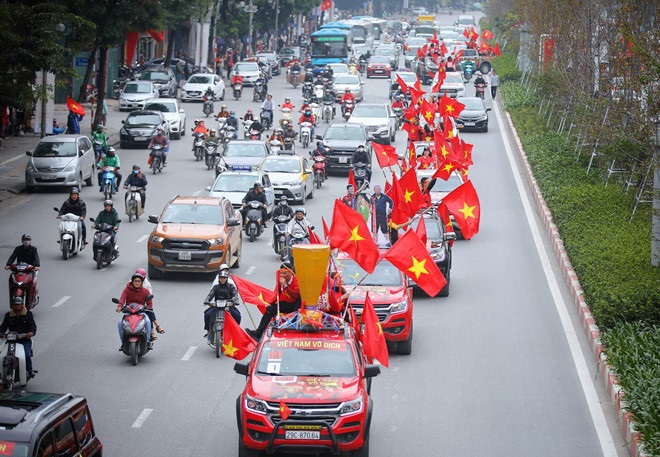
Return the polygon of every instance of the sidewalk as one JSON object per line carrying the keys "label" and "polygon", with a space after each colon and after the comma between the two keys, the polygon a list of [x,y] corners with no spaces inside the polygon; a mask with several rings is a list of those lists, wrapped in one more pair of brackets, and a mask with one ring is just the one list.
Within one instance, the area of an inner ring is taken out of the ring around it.
{"label": "sidewalk", "polygon": [[[35,149],[41,138],[40,134],[29,133],[22,136],[7,137],[0,146],[0,202],[5,201],[15,195],[25,191],[25,169],[28,159],[26,151]],[[81,134],[91,137],[91,116],[92,108],[91,104],[83,104],[86,114],[81,123]],[[119,131],[122,125],[112,125],[109,121],[106,126],[106,133],[109,137],[108,145],[115,147],[119,144]],[[68,110],[65,104],[55,104],[54,117],[62,125],[66,125]],[[108,111],[118,111],[118,100],[107,99]],[[46,120],[52,123],[52,118]]]}

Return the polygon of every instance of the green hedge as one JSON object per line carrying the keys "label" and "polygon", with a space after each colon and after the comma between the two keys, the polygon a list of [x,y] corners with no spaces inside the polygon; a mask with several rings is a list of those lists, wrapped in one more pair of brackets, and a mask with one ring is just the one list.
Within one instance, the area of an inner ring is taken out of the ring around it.
{"label": "green hedge", "polygon": [[500,77],[500,82],[503,83],[509,81],[519,80],[521,76],[521,72],[517,67],[517,61],[516,57],[509,54],[502,54],[502,55],[493,59],[491,63],[493,68],[496,70]]}

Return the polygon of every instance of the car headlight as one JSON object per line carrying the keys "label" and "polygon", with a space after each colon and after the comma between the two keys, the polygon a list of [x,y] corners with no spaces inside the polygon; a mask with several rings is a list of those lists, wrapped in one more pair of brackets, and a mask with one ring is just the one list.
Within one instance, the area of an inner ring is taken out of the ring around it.
{"label": "car headlight", "polygon": [[436,250],[432,250],[430,253],[431,258],[436,262],[440,262],[444,261],[446,257],[446,253],[445,249],[440,249]]}
{"label": "car headlight", "polygon": [[267,414],[267,406],[265,402],[254,398],[246,394],[245,405],[246,409],[256,413],[263,414]]}
{"label": "car headlight", "polygon": [[364,404],[363,397],[361,396],[354,400],[343,403],[338,413],[343,416],[348,415],[355,414],[361,412],[363,408]]}
{"label": "car headlight", "polygon": [[480,117],[479,116],[478,121],[484,121],[488,119],[488,116],[486,115],[484,115]]}
{"label": "car headlight", "polygon": [[408,303],[407,299],[402,301],[398,302],[392,304],[390,308],[391,309],[391,313],[401,313],[407,311],[408,307]]}
{"label": "car headlight", "polygon": [[76,169],[76,165],[73,163],[69,163],[64,169],[63,171],[66,172],[74,172]]}
{"label": "car headlight", "polygon": [[169,123],[172,127],[173,126],[177,125],[178,121],[179,120],[173,119],[175,120],[170,120]]}
{"label": "car headlight", "polygon": [[38,171],[36,169],[31,162],[28,162],[26,169],[27,172],[34,173]]}
{"label": "car headlight", "polygon": [[162,244],[162,243],[165,238],[160,236],[155,235],[151,237],[151,242],[157,244]]}
{"label": "car headlight", "polygon": [[209,242],[210,246],[219,246],[223,244],[224,240],[223,238],[213,238],[215,239],[210,239]]}
{"label": "car headlight", "polygon": [[120,130],[120,135],[128,135],[128,132],[123,126]]}

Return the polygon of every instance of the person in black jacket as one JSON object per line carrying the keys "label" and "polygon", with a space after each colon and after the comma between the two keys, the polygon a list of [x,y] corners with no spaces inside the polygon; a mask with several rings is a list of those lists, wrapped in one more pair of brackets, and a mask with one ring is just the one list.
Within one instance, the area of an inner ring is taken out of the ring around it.
{"label": "person in black jacket", "polygon": [[36,334],[37,328],[32,312],[26,309],[24,305],[22,297],[15,297],[11,305],[11,310],[5,314],[4,319],[0,325],[0,334],[3,334],[4,339],[4,332],[15,332],[19,334],[27,334],[27,338],[17,341],[24,346],[26,368],[29,378],[35,377],[32,366],[31,352],[32,342],[31,338]]}
{"label": "person in black jacket", "polygon": [[79,198],[79,187],[73,187],[70,192],[69,198],[62,204],[57,217],[59,217],[65,214],[74,214],[80,217],[83,242],[84,246],[88,244],[86,237],[87,232],[85,223],[86,211],[86,205],[83,200]]}
{"label": "person in black jacket", "polygon": [[361,144],[354,152],[351,159],[351,164],[350,162],[351,168],[355,164],[361,162],[367,164],[366,175],[367,173],[367,181],[371,181],[371,153]]}
{"label": "person in black jacket", "polygon": [[[125,181],[124,185],[124,189],[127,189],[132,186],[139,188],[138,192],[139,192],[141,199],[141,206],[144,210],[146,199],[146,187],[148,183],[146,176],[143,175],[139,166],[137,165],[133,165],[132,172]],[[127,192],[126,199],[127,199],[130,192]]]}
{"label": "person in black jacket", "polygon": [[[213,286],[205,299],[204,304],[209,305],[220,300],[226,300],[227,302],[228,310],[236,322],[240,325],[241,319],[241,313],[236,307],[240,302],[237,289],[234,284],[229,282],[229,273],[226,271],[221,271],[218,275],[218,283]],[[204,312],[204,329],[208,335],[210,320],[214,310],[215,306],[209,306]]]}
{"label": "person in black jacket", "polygon": [[264,190],[263,184],[260,182],[255,182],[254,187],[248,191],[242,201],[243,208],[242,206],[241,213],[245,224],[248,211],[247,204],[251,201],[258,201],[262,203],[262,222],[263,228],[266,228],[267,212],[268,205],[266,196]]}
{"label": "person in black jacket", "polygon": [[25,263],[34,267],[34,270],[39,270],[40,266],[40,262],[37,248],[31,245],[31,236],[27,234],[22,234],[22,244],[16,247],[7,261],[5,269],[9,270],[12,264],[17,263]]}

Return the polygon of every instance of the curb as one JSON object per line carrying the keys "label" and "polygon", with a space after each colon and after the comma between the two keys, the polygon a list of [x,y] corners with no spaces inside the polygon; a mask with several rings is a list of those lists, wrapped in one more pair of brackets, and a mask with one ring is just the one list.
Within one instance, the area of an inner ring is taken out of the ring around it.
{"label": "curb", "polygon": [[625,394],[618,382],[618,378],[613,368],[607,361],[607,357],[600,339],[600,331],[586,302],[578,277],[573,268],[564,247],[564,244],[534,177],[521,141],[514,126],[509,113],[498,103],[500,109],[505,115],[517,146],[516,150],[523,164],[523,174],[530,186],[537,211],[543,223],[564,277],[578,311],[583,328],[587,336],[598,367],[598,371],[617,414],[620,422],[626,446],[631,457],[653,457],[644,451],[641,433],[637,429],[632,413],[628,411],[624,398]]}

